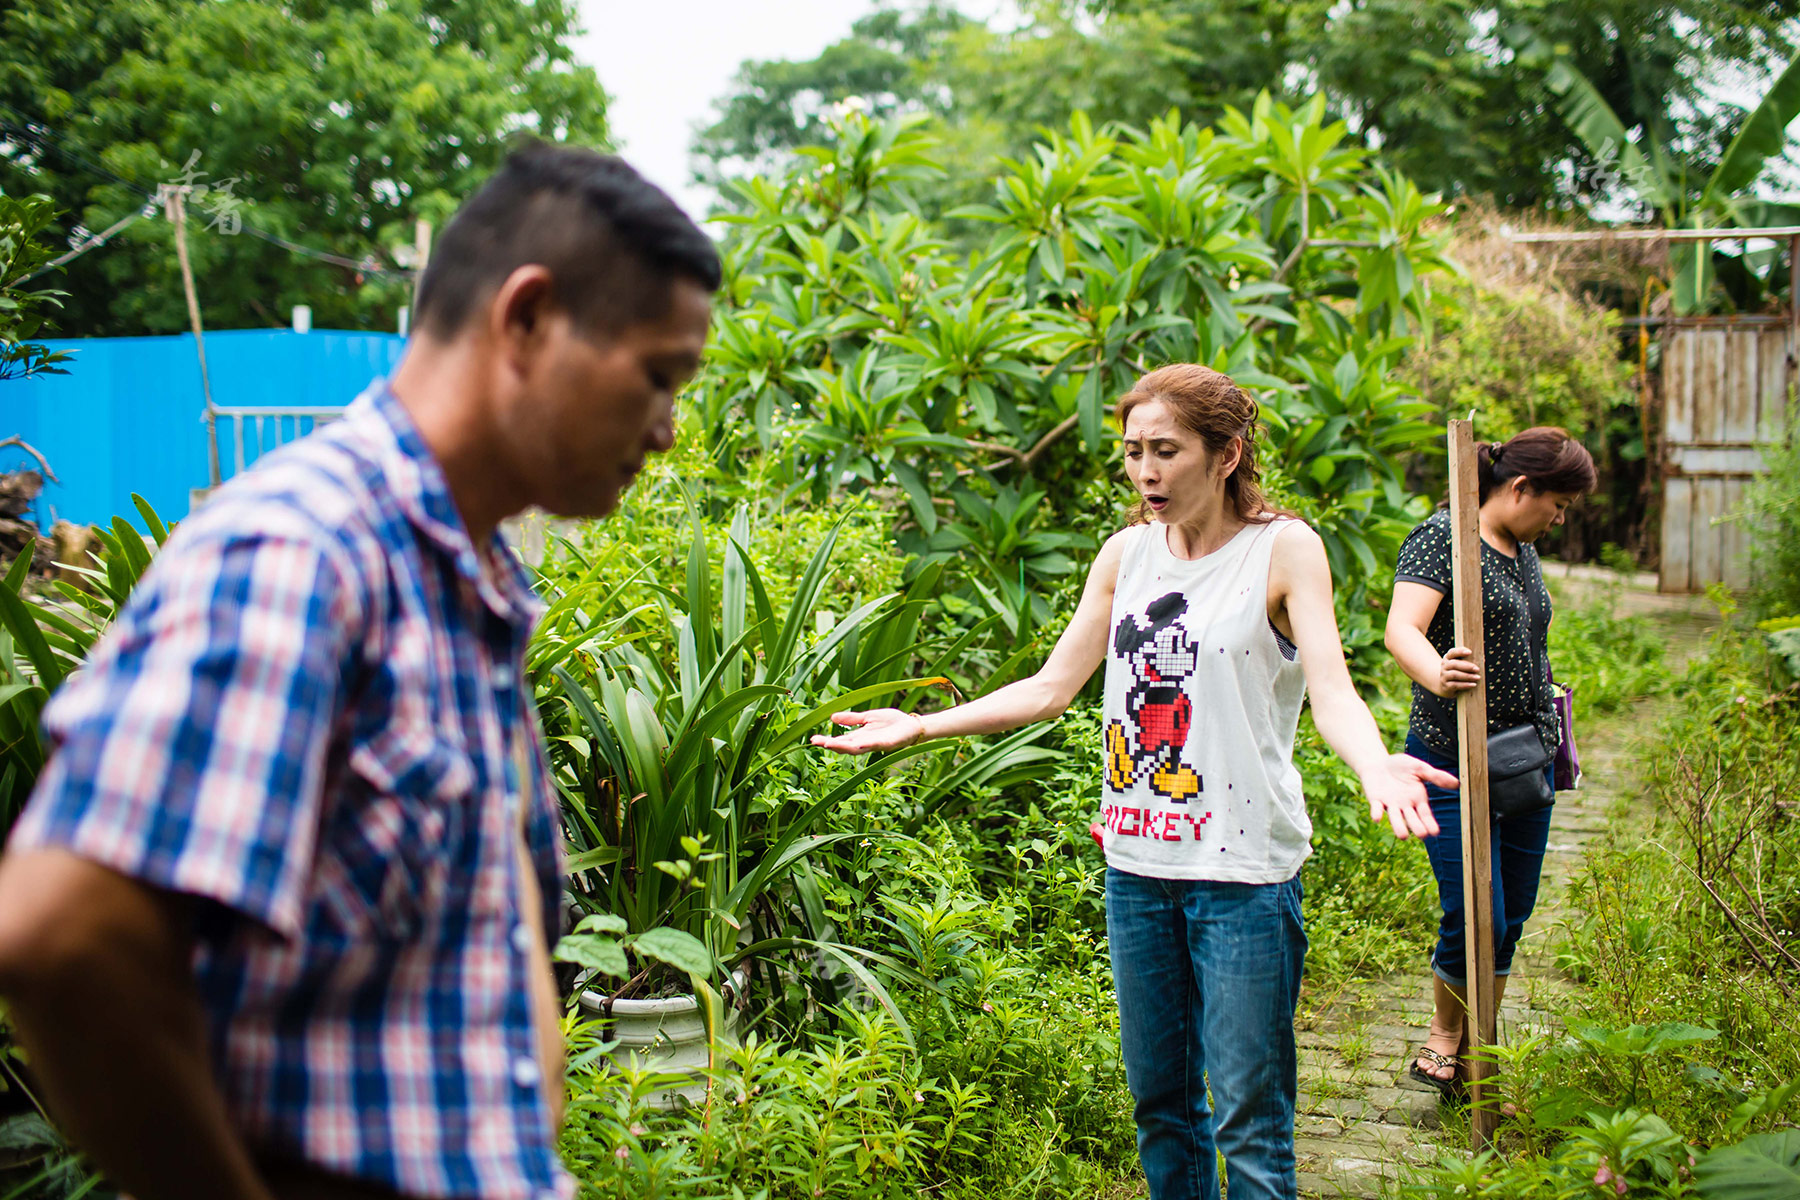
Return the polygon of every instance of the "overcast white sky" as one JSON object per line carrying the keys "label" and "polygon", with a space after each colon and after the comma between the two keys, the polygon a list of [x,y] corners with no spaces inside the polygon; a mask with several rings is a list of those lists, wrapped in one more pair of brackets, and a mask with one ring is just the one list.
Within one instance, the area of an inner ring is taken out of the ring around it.
{"label": "overcast white sky", "polygon": [[[578,60],[594,67],[612,99],[609,118],[623,155],[644,174],[671,193],[696,217],[703,215],[711,197],[691,184],[687,150],[695,129],[711,123],[715,102],[727,93],[732,77],[745,59],[810,58],[832,42],[847,35],[853,22],[875,8],[874,0],[628,0],[578,0],[587,33],[574,43]],[[971,15],[986,18],[1000,9],[1004,0],[961,0],[957,6]]]}

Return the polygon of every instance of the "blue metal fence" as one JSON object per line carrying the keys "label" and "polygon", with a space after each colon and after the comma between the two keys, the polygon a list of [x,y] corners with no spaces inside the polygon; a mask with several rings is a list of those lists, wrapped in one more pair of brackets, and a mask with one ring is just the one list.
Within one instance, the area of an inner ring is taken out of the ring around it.
{"label": "blue metal fence", "polygon": [[[47,485],[36,512],[45,529],[57,517],[85,524],[109,522],[114,513],[132,514],[131,493],[142,494],[163,516],[176,520],[188,513],[190,490],[208,485],[204,402],[192,335],[159,337],[59,340],[47,344],[74,353],[66,375],[0,382],[0,439],[16,434],[44,454],[61,482]],[[205,341],[214,405],[227,409],[330,409],[349,403],[375,376],[389,374],[399,360],[405,340],[390,334],[319,330],[303,334],[282,330],[208,332]],[[313,418],[219,420],[220,466],[227,479],[238,466],[238,436],[242,435],[244,466],[262,452],[311,428]],[[30,459],[11,448],[0,450],[0,471],[30,465]]]}

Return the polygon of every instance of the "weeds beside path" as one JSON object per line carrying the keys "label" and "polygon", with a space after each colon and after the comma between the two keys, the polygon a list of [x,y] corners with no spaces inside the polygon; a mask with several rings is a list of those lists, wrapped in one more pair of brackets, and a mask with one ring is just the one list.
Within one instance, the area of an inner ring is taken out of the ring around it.
{"label": "weeds beside path", "polygon": [[[1454,1130],[1441,1127],[1437,1093],[1411,1080],[1405,1072],[1429,1019],[1429,974],[1422,961],[1418,970],[1357,984],[1332,996],[1304,998],[1298,1031],[1300,1090],[1296,1137],[1301,1194],[1311,1197],[1375,1197],[1393,1194],[1405,1162],[1428,1161],[1444,1150],[1467,1145],[1461,1117],[1451,1117]],[[1654,729],[1669,700],[1654,698],[1635,701],[1606,719],[1578,714],[1577,733],[1586,775],[1582,789],[1558,796],[1538,909],[1522,943],[1500,1019],[1502,1039],[1554,1025],[1558,999],[1573,985],[1556,967],[1552,931],[1565,912],[1565,896],[1589,845],[1614,822],[1633,820],[1635,740]],[[1703,598],[1659,596],[1638,582],[1617,593],[1616,612],[1646,617],[1667,639],[1669,663],[1676,666],[1697,650],[1717,618]],[[1605,585],[1579,577],[1555,582],[1560,600]]]}

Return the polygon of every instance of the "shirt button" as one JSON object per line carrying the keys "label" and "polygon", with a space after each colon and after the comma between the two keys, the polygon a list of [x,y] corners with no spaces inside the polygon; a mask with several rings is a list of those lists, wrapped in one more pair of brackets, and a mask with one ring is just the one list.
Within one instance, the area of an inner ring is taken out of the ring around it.
{"label": "shirt button", "polygon": [[512,1076],[516,1085],[522,1088],[530,1087],[536,1084],[540,1077],[540,1070],[535,1061],[525,1057],[521,1057],[514,1060],[512,1067]]}
{"label": "shirt button", "polygon": [[534,943],[532,932],[529,926],[521,922],[514,927],[509,938],[513,947],[519,954],[527,954],[533,949]]}
{"label": "shirt button", "polygon": [[499,688],[509,688],[513,685],[515,677],[512,667],[508,664],[500,663],[495,666],[493,673],[494,684]]}

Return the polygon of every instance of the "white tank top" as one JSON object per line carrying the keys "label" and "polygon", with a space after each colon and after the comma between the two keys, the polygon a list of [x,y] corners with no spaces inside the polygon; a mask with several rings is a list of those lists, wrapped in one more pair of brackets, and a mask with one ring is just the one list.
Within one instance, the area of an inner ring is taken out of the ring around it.
{"label": "white tank top", "polygon": [[1310,852],[1311,827],[1292,750],[1305,688],[1297,651],[1279,639],[1266,614],[1272,546],[1287,518],[1247,526],[1216,551],[1194,561],[1178,559],[1167,545],[1167,526],[1158,521],[1128,529],[1113,602],[1104,688],[1104,845],[1108,865],[1130,873],[1162,878],[1274,883],[1291,879]]}

